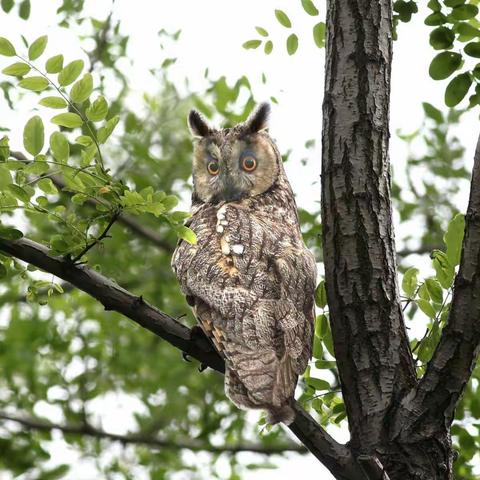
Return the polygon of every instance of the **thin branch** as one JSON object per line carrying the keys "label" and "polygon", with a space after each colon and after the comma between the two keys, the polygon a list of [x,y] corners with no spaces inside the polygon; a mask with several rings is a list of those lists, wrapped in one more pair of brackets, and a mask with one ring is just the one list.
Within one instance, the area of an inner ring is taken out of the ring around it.
{"label": "thin branch", "polygon": [[480,172],[480,135],[475,154],[469,203],[465,219],[465,232],[459,271],[455,280],[451,308],[447,322],[433,356],[427,366],[426,372],[418,384],[403,401],[395,420],[395,434],[405,438],[424,437],[427,433],[431,436],[433,432],[442,432],[451,425],[456,407],[469,380],[476,362],[480,346]]}
{"label": "thin branch", "polygon": [[[144,225],[134,218],[122,212],[118,219],[118,222],[124,225],[134,233],[163,250],[167,252],[173,252],[173,246],[158,234],[158,232]],[[67,186],[60,176],[55,175],[50,177],[55,186],[60,190],[62,190]],[[28,158],[23,153],[14,151],[10,152],[10,156],[20,161],[28,162]],[[100,202],[93,198],[89,198],[83,203],[95,208]]]}
{"label": "thin branch", "polygon": [[104,230],[99,237],[89,244],[74,258],[72,260],[75,264],[79,260],[92,248],[96,245],[100,243],[102,240],[108,236],[108,233],[111,228],[120,215],[122,210],[116,210],[113,214],[109,222]]}
{"label": "thin branch", "polygon": [[[165,340],[188,355],[219,372],[224,373],[225,367],[222,359],[205,338],[191,334],[190,329],[173,318],[145,302],[141,296],[134,295],[87,266],[75,264],[65,258],[50,256],[46,247],[28,239],[23,238],[15,241],[0,239],[0,250],[48,272],[70,283],[99,301],[106,309],[119,312]],[[337,442],[297,403],[294,406],[297,415],[290,429],[305,446],[340,480],[365,480],[349,448]]]}
{"label": "thin branch", "polygon": [[189,439],[184,439],[180,441],[176,439],[168,440],[142,433],[117,434],[112,433],[83,424],[78,425],[66,424],[57,424],[36,418],[14,415],[0,411],[0,419],[17,423],[29,430],[40,431],[48,431],[57,430],[67,434],[74,434],[113,441],[117,441],[125,445],[131,444],[136,445],[145,445],[156,448],[179,449],[188,449],[194,451],[206,451],[214,453],[230,453],[234,454],[242,452],[251,452],[268,455],[289,452],[307,453],[309,451],[305,447],[291,443],[280,445],[267,445],[251,443],[232,445],[214,446],[210,444]]}

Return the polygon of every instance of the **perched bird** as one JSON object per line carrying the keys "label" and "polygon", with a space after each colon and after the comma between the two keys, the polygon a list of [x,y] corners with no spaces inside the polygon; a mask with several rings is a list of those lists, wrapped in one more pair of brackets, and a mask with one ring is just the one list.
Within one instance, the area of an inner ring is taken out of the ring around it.
{"label": "perched bird", "polygon": [[232,128],[216,129],[210,126],[199,112],[192,110],[187,120],[194,137],[192,215],[187,224],[197,235],[197,245],[180,240],[172,258],[172,267],[202,329],[226,361],[225,387],[227,396],[240,408],[266,409],[270,424],[281,422],[290,425],[295,416],[292,404],[298,376],[303,373],[311,356],[314,315],[314,292],[316,280],[316,265],[313,255],[306,247],[302,239],[294,196],[283,167],[281,156],[274,142],[267,132],[267,122],[270,109],[269,104],[261,104],[246,121]]}

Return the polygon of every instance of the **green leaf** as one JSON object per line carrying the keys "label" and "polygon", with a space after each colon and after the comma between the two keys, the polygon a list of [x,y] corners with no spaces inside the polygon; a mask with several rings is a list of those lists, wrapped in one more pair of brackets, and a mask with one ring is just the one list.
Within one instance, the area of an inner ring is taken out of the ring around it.
{"label": "green leaf", "polygon": [[37,182],[38,187],[44,192],[48,194],[57,194],[58,192],[57,188],[55,186],[50,178],[43,178]]}
{"label": "green leaf", "polygon": [[83,135],[79,135],[75,140],[75,142],[81,145],[86,146],[92,145],[94,142],[90,136]]}
{"label": "green leaf", "polygon": [[19,8],[19,15],[23,20],[27,20],[30,16],[31,7],[30,0],[23,0]]}
{"label": "green leaf", "polygon": [[11,9],[12,9],[14,4],[14,0],[1,0],[1,6],[4,11],[4,12],[9,13]]}
{"label": "green leaf", "polygon": [[17,62],[7,67],[2,70],[2,73],[13,76],[21,77],[27,74],[28,74],[31,69],[31,68],[28,64],[21,62]]}
{"label": "green leaf", "polygon": [[434,49],[439,50],[451,48],[455,39],[455,35],[451,29],[442,25],[441,27],[435,28],[430,34],[430,43]]}
{"label": "green leaf", "polygon": [[246,49],[255,49],[259,47],[261,45],[262,41],[260,40],[248,40],[250,41],[246,41],[242,46]]}
{"label": "green leaf", "polygon": [[25,174],[31,174],[40,175],[46,173],[49,169],[49,167],[45,160],[40,160],[40,158],[45,157],[42,155],[38,155],[35,161],[28,164],[24,170]]}
{"label": "green leaf", "polygon": [[7,276],[7,270],[3,263],[0,263],[0,278],[3,278]]}
{"label": "green leaf", "polygon": [[178,237],[184,240],[190,244],[195,245],[197,244],[197,238],[195,232],[189,228],[185,226],[180,226],[175,229],[175,230]]}
{"label": "green leaf", "polygon": [[468,92],[472,83],[472,79],[469,73],[464,73],[457,76],[451,80],[446,89],[445,94],[445,104],[449,107],[453,107],[462,101]]}
{"label": "green leaf", "polygon": [[317,359],[321,359],[323,356],[323,345],[322,341],[320,337],[316,335],[314,335],[313,343],[312,356]]}
{"label": "green leaf", "polygon": [[435,309],[433,307],[428,300],[426,300],[421,298],[416,300],[416,303],[418,306],[429,318],[434,319],[436,315]]}
{"label": "green leaf", "polygon": [[428,291],[430,296],[433,301],[441,304],[443,301],[443,292],[442,288],[440,284],[437,279],[431,278],[427,278],[425,281],[426,287]]}
{"label": "green leaf", "polygon": [[437,12],[441,10],[441,6],[438,0],[429,0],[427,7],[434,11],[435,12]]}
{"label": "green leaf", "polygon": [[317,47],[322,49],[325,45],[325,23],[323,22],[318,22],[313,28],[313,35],[314,41]]}
{"label": "green leaf", "polygon": [[171,210],[177,206],[179,201],[177,197],[174,195],[166,195],[161,201],[161,203],[166,211],[170,211]]}
{"label": "green leaf", "polygon": [[70,152],[69,143],[66,137],[63,133],[59,132],[54,132],[50,137],[50,149],[55,160],[61,163],[67,163],[69,156]]}
{"label": "green leaf", "polygon": [[12,183],[12,178],[10,172],[6,166],[0,164],[0,191],[3,191],[7,186],[8,185]]}
{"label": "green leaf", "polygon": [[447,19],[447,17],[440,12],[436,12],[426,17],[424,23],[429,26],[437,26],[446,23]]}
{"label": "green leaf", "polygon": [[95,122],[101,121],[107,117],[108,111],[108,105],[106,100],[103,96],[99,96],[86,110],[86,115],[89,120]]}
{"label": "green leaf", "polygon": [[73,102],[77,103],[81,103],[88,99],[93,89],[93,79],[91,73],[86,73],[83,78],[74,84],[70,92],[70,97]]}
{"label": "green leaf", "polygon": [[456,7],[464,4],[467,2],[464,0],[444,0],[444,2],[445,6],[453,8],[454,7]]}
{"label": "green leaf", "polygon": [[40,105],[51,108],[58,109],[66,108],[68,104],[67,103],[62,97],[56,96],[49,96],[42,98],[39,102]]}
{"label": "green leaf", "polygon": [[65,86],[69,85],[75,81],[79,76],[84,68],[84,64],[83,60],[75,60],[71,62],[61,70],[58,76],[58,81],[61,86]]}
{"label": "green leaf", "polygon": [[287,51],[289,55],[292,55],[297,51],[298,47],[298,38],[296,34],[291,34],[287,39],[286,45]]}
{"label": "green leaf", "polygon": [[475,17],[478,13],[478,7],[471,4],[463,5],[454,8],[450,14],[450,17],[456,20],[466,20]]}
{"label": "green leaf", "polygon": [[323,391],[321,390],[329,391],[331,388],[329,382],[325,381],[325,380],[312,377],[309,377],[306,383],[317,391]]}
{"label": "green leaf", "polygon": [[418,296],[422,299],[429,301],[430,300],[430,296],[427,288],[425,283],[424,283],[419,287],[418,292]]}
{"label": "green leaf", "polygon": [[396,0],[393,6],[393,10],[398,13],[399,19],[403,22],[408,22],[411,20],[412,14],[418,12],[418,8],[416,3],[414,1]]}
{"label": "green leaf", "polygon": [[447,231],[444,236],[444,241],[446,245],[446,255],[451,266],[454,267],[460,263],[462,245],[465,226],[465,219],[463,214],[457,214],[449,223]]}
{"label": "green leaf", "polygon": [[75,113],[68,112],[57,115],[51,119],[51,122],[58,125],[69,128],[73,128],[80,127],[83,123],[83,121],[79,115]]}
{"label": "green leaf", "polygon": [[301,0],[303,8],[307,14],[311,15],[312,16],[317,16],[319,13],[318,9],[316,7],[312,1],[313,0]]}
{"label": "green leaf", "polygon": [[448,258],[445,253],[439,250],[434,250],[431,255],[432,259],[432,263],[434,268],[436,272],[436,276],[441,285],[445,289],[450,288],[453,282],[454,277],[455,273],[454,267],[450,265]]}
{"label": "green leaf", "polygon": [[289,18],[284,11],[280,10],[276,9],[278,10],[275,10],[275,15],[279,23],[283,26],[287,28],[291,28],[291,22]]}
{"label": "green leaf", "polygon": [[440,124],[444,121],[442,112],[438,109],[429,103],[423,101],[422,105],[424,109],[425,114],[430,118],[434,120],[436,123]]}
{"label": "green leaf", "polygon": [[448,78],[461,64],[462,60],[462,56],[460,54],[453,52],[442,52],[435,56],[430,65],[429,72],[430,76],[435,80],[440,80]]}
{"label": "green leaf", "polygon": [[467,41],[480,36],[480,30],[474,27],[466,22],[458,22],[454,27],[455,32],[459,34],[458,41]]}
{"label": "green leaf", "polygon": [[270,55],[273,49],[273,44],[270,40],[265,43],[264,50],[265,54]]}
{"label": "green leaf", "polygon": [[465,53],[471,57],[480,58],[480,42],[471,42],[466,45],[464,49]]}
{"label": "green leaf", "polygon": [[268,31],[262,27],[258,26],[255,27],[255,28],[258,33],[262,36],[264,37],[268,37]]}
{"label": "green leaf", "polygon": [[47,73],[53,74],[58,73],[62,70],[64,58],[62,54],[51,57],[47,60],[45,66]]}
{"label": "green leaf", "polygon": [[23,233],[19,230],[14,228],[2,225],[0,225],[0,238],[3,238],[9,240],[15,240],[19,239],[23,237]]}
{"label": "green leaf", "polygon": [[95,156],[97,152],[97,148],[95,144],[92,144],[84,149],[81,153],[81,158],[80,165],[82,168],[90,165],[92,160]]}
{"label": "green leaf", "polygon": [[0,37],[0,55],[7,56],[12,56],[16,55],[16,52],[14,47],[11,43],[10,41],[3,37]]}
{"label": "green leaf", "polygon": [[326,292],[325,281],[322,280],[317,287],[315,291],[315,302],[318,307],[324,309],[327,304],[327,296]]}
{"label": "green leaf", "polygon": [[49,36],[45,35],[36,39],[30,46],[28,50],[28,57],[31,61],[35,60],[42,55],[47,45],[48,41],[48,37]]}
{"label": "green leaf", "polygon": [[5,162],[8,158],[10,153],[9,144],[9,140],[7,136],[3,136],[0,140],[0,162]]}
{"label": "green leaf", "polygon": [[29,194],[27,190],[15,184],[8,184],[7,189],[12,193],[14,197],[24,202],[28,203],[30,200],[31,195]]}
{"label": "green leaf", "polygon": [[405,273],[402,280],[402,289],[406,294],[408,298],[413,298],[417,288],[418,283],[418,279],[417,277],[418,273],[418,269],[414,267],[410,267]]}
{"label": "green leaf", "polygon": [[23,143],[26,150],[31,154],[35,156],[40,153],[43,147],[44,143],[44,126],[42,121],[39,116],[34,116],[27,122],[24,128],[23,135]]}
{"label": "green leaf", "polygon": [[106,124],[98,130],[97,134],[97,138],[100,143],[105,143],[112,133],[119,121],[119,117],[120,116],[116,115],[106,122]]}
{"label": "green leaf", "polygon": [[46,78],[39,76],[28,77],[23,79],[19,82],[19,86],[26,89],[37,92],[45,90],[49,86],[49,82]]}

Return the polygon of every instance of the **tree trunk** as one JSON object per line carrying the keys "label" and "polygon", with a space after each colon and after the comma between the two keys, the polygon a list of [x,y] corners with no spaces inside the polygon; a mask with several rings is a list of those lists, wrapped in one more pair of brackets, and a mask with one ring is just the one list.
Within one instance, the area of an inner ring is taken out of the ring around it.
{"label": "tree trunk", "polygon": [[452,453],[449,433],[446,429],[412,439],[401,437],[391,429],[390,420],[397,406],[417,385],[414,364],[403,319],[398,293],[394,237],[391,213],[389,161],[388,155],[390,78],[392,55],[392,13],[390,0],[369,1],[363,0],[330,0],[328,4],[325,91],[323,111],[322,215],[326,284],[334,345],[351,435],[350,445],[355,457],[378,458],[391,480],[424,479],[452,479]]}

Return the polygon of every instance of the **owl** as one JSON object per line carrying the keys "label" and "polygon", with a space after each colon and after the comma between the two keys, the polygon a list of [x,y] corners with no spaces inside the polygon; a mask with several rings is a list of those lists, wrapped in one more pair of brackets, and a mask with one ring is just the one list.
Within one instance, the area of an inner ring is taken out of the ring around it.
{"label": "owl", "polygon": [[266,129],[270,106],[262,103],[246,121],[231,128],[213,129],[195,109],[190,112],[188,122],[194,137],[192,215],[187,224],[197,235],[196,245],[180,240],[172,258],[172,267],[202,329],[226,362],[225,391],[233,403],[242,409],[266,409],[268,422],[290,424],[295,416],[292,404],[298,376],[303,373],[311,356],[314,315],[314,294],[316,279],[315,259],[302,240],[295,200],[283,167],[281,155]]}

